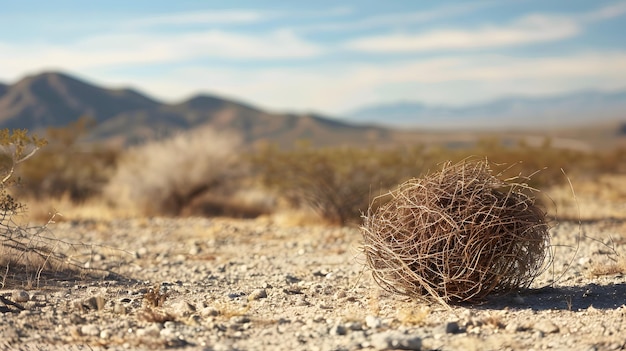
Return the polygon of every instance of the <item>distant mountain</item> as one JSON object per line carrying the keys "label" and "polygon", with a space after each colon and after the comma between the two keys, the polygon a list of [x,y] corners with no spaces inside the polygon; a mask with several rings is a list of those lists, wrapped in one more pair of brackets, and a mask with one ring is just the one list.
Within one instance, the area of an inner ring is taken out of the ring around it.
{"label": "distant mountain", "polygon": [[298,140],[307,139],[314,145],[369,144],[373,143],[382,144],[390,140],[390,132],[385,128],[355,125],[312,114],[284,114],[267,112],[246,104],[206,95],[198,95],[177,104],[166,104],[129,89],[110,89],[98,87],[62,73],[49,72],[27,77],[12,85],[0,87],[0,128],[25,128],[33,131],[52,126],[64,126],[84,115],[93,117],[98,123],[85,140],[124,146],[149,141],[202,126],[212,126],[221,130],[234,130],[241,133],[247,142],[253,143],[265,140],[284,146],[291,146]]}
{"label": "distant mountain", "polygon": [[8,85],[0,83],[0,98],[5,94],[8,89]]}
{"label": "distant mountain", "polygon": [[626,120],[626,91],[609,92],[586,91],[569,94],[547,97],[508,97],[485,103],[469,105],[458,107],[441,105],[437,106],[432,106],[414,102],[404,102],[376,105],[358,109],[348,114],[344,120],[355,123],[373,123],[390,127],[416,127],[438,129],[499,129],[515,127],[538,129],[546,127],[555,127],[574,124],[584,124],[620,120]]}
{"label": "distant mountain", "polygon": [[[230,130],[240,133],[249,145],[265,141],[284,147],[292,147],[297,141],[306,140],[313,146],[337,146],[341,145],[360,146],[375,145],[379,147],[401,144],[425,144],[468,145],[489,134],[486,129],[499,128],[498,137],[513,140],[527,137],[529,133],[512,130],[502,134],[501,129],[521,124],[533,129],[533,138],[549,135],[563,140],[555,140],[554,144],[572,145],[571,140],[579,140],[583,149],[589,146],[609,146],[626,140],[624,115],[626,100],[626,93],[587,93],[549,98],[508,98],[485,104],[462,107],[430,106],[408,103],[374,107],[362,111],[351,119],[338,119],[314,114],[272,113],[244,103],[207,95],[198,95],[176,104],[163,103],[131,89],[111,89],[99,87],[62,73],[48,72],[27,77],[11,85],[0,85],[0,128],[25,128],[41,135],[41,129],[52,126],[64,126],[83,116],[91,116],[98,122],[83,141],[124,147],[146,142],[202,127],[209,126],[221,130]],[[543,127],[552,124],[569,128],[578,121],[596,125],[566,130],[562,132],[549,131]],[[601,125],[597,122],[621,115],[621,122]],[[455,129],[448,131],[432,131],[443,126]],[[483,128],[479,133],[468,131]]]}
{"label": "distant mountain", "polygon": [[247,143],[266,141],[287,147],[293,146],[296,141],[305,139],[318,146],[324,145],[361,144],[384,142],[388,135],[385,128],[354,125],[311,114],[288,114],[270,113],[244,104],[212,97],[200,95],[175,105],[163,105],[156,109],[148,111],[139,110],[122,113],[105,121],[96,127],[91,136],[96,140],[110,140],[118,143],[133,144],[169,136],[175,133],[203,126],[211,126],[219,130],[233,130],[239,132]]}
{"label": "distant mountain", "polygon": [[52,72],[29,76],[12,85],[8,86],[4,94],[0,94],[0,126],[4,128],[26,128],[35,130],[51,126],[59,126],[66,125],[81,116],[87,115],[93,118],[98,122],[104,121],[123,112],[141,110],[149,110],[158,107],[160,103],[137,92],[129,89],[121,89],[117,90],[100,88],[64,74]]}

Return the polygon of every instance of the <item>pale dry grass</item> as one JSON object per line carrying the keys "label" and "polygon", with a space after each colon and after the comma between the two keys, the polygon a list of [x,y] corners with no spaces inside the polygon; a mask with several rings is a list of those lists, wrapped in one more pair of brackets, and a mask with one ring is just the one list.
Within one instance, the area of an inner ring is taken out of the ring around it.
{"label": "pale dry grass", "polygon": [[311,226],[330,225],[330,223],[313,210],[301,208],[302,209],[280,209],[269,215],[263,217],[260,219],[281,227],[298,227]]}
{"label": "pale dry grass", "polygon": [[546,190],[545,193],[550,197],[548,209],[549,215],[559,218],[564,219],[596,220],[609,218],[626,219],[626,175],[603,175],[598,178],[578,181],[575,179],[572,180],[572,187],[568,184],[559,185]]}
{"label": "pale dry grass", "polygon": [[82,221],[86,220],[105,221],[110,221],[116,219],[136,218],[142,216],[138,209],[128,208],[117,208],[108,205],[101,199],[94,198],[81,203],[74,202],[67,196],[63,196],[59,198],[29,199],[25,199],[25,203],[28,203],[29,220],[40,223],[47,222],[54,214],[56,222],[65,221]]}

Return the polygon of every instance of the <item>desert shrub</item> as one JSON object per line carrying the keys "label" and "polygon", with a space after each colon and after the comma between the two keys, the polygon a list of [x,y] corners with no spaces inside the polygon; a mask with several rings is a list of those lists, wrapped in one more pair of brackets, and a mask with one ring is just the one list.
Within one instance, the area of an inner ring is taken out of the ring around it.
{"label": "desert shrub", "polygon": [[239,158],[241,143],[240,137],[232,133],[203,128],[190,132],[178,134],[168,139],[152,142],[129,149],[120,158],[118,166],[104,192],[105,199],[115,206],[137,209],[141,213],[147,215],[179,215],[190,203],[195,203],[198,198],[212,195],[227,199],[227,195],[235,190],[237,181],[245,174],[246,166]]}
{"label": "desert shrub", "polygon": [[38,152],[31,161],[20,167],[19,175],[22,180],[23,186],[17,189],[21,195],[27,195],[39,199],[49,197],[60,197],[66,195],[72,200],[78,202],[99,195],[110,177],[116,161],[118,151],[93,144],[79,143],[81,137],[85,136],[93,125],[93,120],[83,117],[65,127],[53,128],[48,128],[46,132],[48,146]]}
{"label": "desert shrub", "polygon": [[391,192],[391,199],[376,209],[369,211],[362,226],[363,248],[367,262],[377,283],[386,290],[423,299],[432,299],[444,304],[461,301],[474,302],[480,301],[491,293],[506,293],[519,288],[527,287],[542,270],[549,248],[549,227],[545,219],[545,212],[537,206],[531,190],[525,184],[504,181],[493,175],[487,160],[467,160],[457,164],[445,163],[441,171],[419,178],[410,179]]}
{"label": "desert shrub", "polygon": [[68,248],[70,245],[54,238],[49,232],[46,226],[27,227],[17,224],[16,219],[26,213],[26,206],[17,200],[11,192],[13,187],[17,182],[12,178],[18,165],[30,158],[44,145],[45,141],[34,136],[28,136],[26,130],[18,130],[10,131],[6,129],[0,131],[0,152],[2,163],[2,171],[0,175],[0,267],[0,288],[40,283],[42,279],[51,279],[56,280],[75,277],[81,274],[81,269],[70,261],[61,251],[63,247]]}
{"label": "desert shrub", "polygon": [[331,222],[343,224],[358,220],[361,213],[367,209],[371,198],[378,195],[404,179],[421,173],[427,161],[423,146],[390,149],[360,148],[313,148],[306,145],[300,145],[290,150],[282,150],[274,146],[267,145],[252,156],[252,162],[261,179],[262,184],[274,190],[289,201],[292,206],[307,205],[318,211],[322,217]]}

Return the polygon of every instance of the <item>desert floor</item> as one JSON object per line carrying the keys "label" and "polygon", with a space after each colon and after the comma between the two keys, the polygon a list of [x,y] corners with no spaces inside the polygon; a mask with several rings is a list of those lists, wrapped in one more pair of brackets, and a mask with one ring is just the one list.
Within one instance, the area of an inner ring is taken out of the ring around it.
{"label": "desert floor", "polygon": [[50,225],[49,233],[64,242],[76,244],[66,248],[71,258],[90,268],[109,270],[115,274],[87,274],[77,281],[50,281],[39,276],[0,292],[5,304],[1,304],[0,349],[23,350],[179,349],[192,350],[374,350],[397,349],[434,350],[616,350],[626,348],[626,222],[614,220],[557,223],[551,231],[555,262],[534,283],[531,289],[492,298],[480,305],[454,305],[449,309],[381,291],[371,278],[359,249],[360,229],[323,226],[282,226],[267,220],[244,220],[195,218],[177,219],[154,218],[101,221],[66,221]]}

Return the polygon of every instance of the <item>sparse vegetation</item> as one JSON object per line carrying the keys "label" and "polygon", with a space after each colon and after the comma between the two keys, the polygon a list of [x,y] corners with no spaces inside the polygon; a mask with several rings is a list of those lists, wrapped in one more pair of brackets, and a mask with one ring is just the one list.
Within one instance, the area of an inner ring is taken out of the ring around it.
{"label": "sparse vegetation", "polygon": [[[446,161],[457,162],[470,156],[487,157],[496,172],[502,172],[502,178],[517,177],[532,187],[544,190],[557,186],[558,192],[544,191],[550,198],[541,198],[551,215],[573,219],[578,215],[567,178],[571,179],[584,208],[586,196],[605,199],[607,204],[622,201],[624,191],[620,186],[622,177],[626,174],[626,147],[593,152],[586,150],[563,147],[549,139],[514,139],[484,138],[475,143],[457,144],[419,144],[382,148],[372,147],[349,147],[315,148],[303,142],[289,148],[267,145],[250,150],[237,134],[212,130],[198,130],[124,150],[89,146],[78,141],[93,125],[87,117],[65,127],[48,129],[47,134],[51,144],[19,169],[20,186],[12,190],[12,194],[34,198],[39,208],[51,198],[47,208],[39,210],[41,217],[57,210],[68,213],[68,204],[100,204],[103,214],[111,212],[136,215],[256,217],[267,213],[313,209],[323,221],[340,225],[358,223],[374,197],[387,192],[396,185],[410,178],[421,176]],[[584,212],[593,218],[599,217],[604,208]],[[6,156],[0,163],[5,168],[12,163]],[[80,216],[95,216],[93,209],[89,214],[82,211]]]}
{"label": "sparse vegetation", "polygon": [[292,150],[281,150],[268,145],[252,157],[253,165],[260,176],[263,184],[281,194],[293,206],[307,205],[318,211],[322,217],[330,222],[343,225],[358,220],[360,214],[368,208],[370,199],[381,194],[401,180],[423,171],[425,161],[421,147],[386,150],[342,148],[315,149],[305,145],[301,145]]}
{"label": "sparse vegetation", "polygon": [[2,149],[3,165],[3,171],[0,181],[0,265],[4,268],[0,272],[0,287],[21,286],[38,286],[42,280],[49,278],[60,279],[79,276],[82,270],[63,254],[60,249],[71,245],[54,238],[47,230],[47,226],[33,227],[27,227],[17,224],[16,218],[24,214],[26,210],[25,206],[17,200],[9,192],[11,186],[16,184],[12,177],[17,166],[32,156],[44,145],[45,141],[34,136],[28,136],[26,130],[18,130],[10,131],[6,129],[0,132],[0,145]]}
{"label": "sparse vegetation", "polygon": [[93,126],[95,122],[87,117],[83,117],[67,126],[56,128],[49,127],[46,132],[47,147],[39,151],[31,162],[23,164],[18,173],[22,180],[22,186],[16,189],[22,196],[27,196],[39,201],[45,198],[55,198],[66,197],[75,202],[79,203],[91,198],[101,195],[102,188],[108,181],[115,166],[118,154],[118,150],[80,143],[80,141]]}
{"label": "sparse vegetation", "polygon": [[169,139],[136,147],[127,151],[121,158],[116,171],[105,190],[105,197],[110,203],[124,208],[137,209],[143,215],[167,215],[172,216],[181,215],[188,206],[202,206],[198,201],[208,196],[213,201],[218,199],[224,202],[222,206],[227,206],[230,195],[236,191],[235,182],[245,175],[246,168],[239,158],[241,142],[237,135],[225,132],[218,132],[211,129],[204,129],[185,134],[177,135]]}

